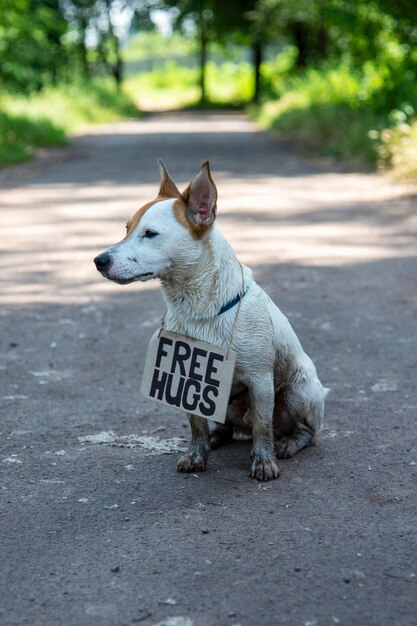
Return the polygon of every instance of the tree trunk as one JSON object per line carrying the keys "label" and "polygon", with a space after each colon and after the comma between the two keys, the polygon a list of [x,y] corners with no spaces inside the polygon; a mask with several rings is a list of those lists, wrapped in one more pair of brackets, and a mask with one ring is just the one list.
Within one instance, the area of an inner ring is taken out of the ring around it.
{"label": "tree trunk", "polygon": [[117,88],[119,89],[123,80],[124,68],[124,63],[121,54],[120,47],[120,43],[118,38],[114,30],[113,25],[111,19],[111,6],[112,0],[106,0],[107,13],[108,19],[108,30],[110,42],[113,47],[115,59],[114,63],[112,63],[107,60],[107,63],[115,80]]}
{"label": "tree trunk", "polygon": [[116,59],[112,69],[114,78],[115,78],[117,88],[120,88],[121,84],[123,80],[124,70],[124,63],[121,54],[120,49],[120,45],[119,40],[113,32],[115,55]]}
{"label": "tree trunk", "polygon": [[294,22],[292,29],[294,42],[298,53],[296,63],[296,67],[299,69],[307,67],[309,52],[309,45],[308,38],[309,32],[307,26],[302,22]]}
{"label": "tree trunk", "polygon": [[89,79],[91,75],[90,66],[88,60],[88,56],[86,44],[86,32],[88,24],[87,19],[83,17],[80,22],[81,30],[81,37],[79,46],[81,61],[81,65],[84,78]]}
{"label": "tree trunk", "polygon": [[326,58],[327,54],[327,46],[328,40],[327,31],[324,26],[320,26],[317,37],[317,48],[318,58],[321,60]]}
{"label": "tree trunk", "polygon": [[207,33],[205,20],[202,13],[199,18],[200,49],[200,103],[203,104],[207,101],[206,94],[206,75],[207,53]]}
{"label": "tree trunk", "polygon": [[260,96],[260,79],[261,77],[260,72],[260,68],[262,61],[262,47],[260,42],[254,42],[252,46],[253,61],[254,73],[254,87],[253,102],[258,104]]}

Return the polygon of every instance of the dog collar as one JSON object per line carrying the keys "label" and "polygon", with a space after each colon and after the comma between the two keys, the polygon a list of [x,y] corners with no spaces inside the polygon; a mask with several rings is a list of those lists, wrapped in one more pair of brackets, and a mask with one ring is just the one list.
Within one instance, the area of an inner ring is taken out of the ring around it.
{"label": "dog collar", "polygon": [[238,294],[234,299],[230,301],[221,308],[217,315],[219,316],[220,315],[234,307],[235,305],[239,303],[241,299],[245,296],[248,290],[250,285],[247,285],[247,286],[243,293],[242,294]]}

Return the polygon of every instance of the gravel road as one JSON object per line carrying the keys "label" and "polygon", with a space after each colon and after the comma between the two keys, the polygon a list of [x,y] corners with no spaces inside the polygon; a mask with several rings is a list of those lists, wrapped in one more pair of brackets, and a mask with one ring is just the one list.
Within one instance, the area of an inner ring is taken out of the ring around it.
{"label": "gravel road", "polygon": [[[1,268],[0,312],[1,548],[1,625],[6,626],[123,626],[138,623],[148,626],[413,626],[417,623],[416,500],[417,332],[417,201],[413,191],[375,175],[347,172],[326,159],[306,159],[289,143],[261,131],[238,113],[168,113],[88,129],[66,150],[47,151],[33,163],[0,172]],[[316,446],[302,452],[293,460],[280,461],[281,479],[262,485],[248,478],[250,445],[238,441],[211,454],[207,473],[187,476],[175,473],[176,460],[189,435],[185,415],[139,398],[139,384],[147,343],[164,309],[157,283],[118,286],[102,279],[94,268],[92,257],[123,236],[125,222],[138,206],[154,197],[158,186],[157,157],[163,158],[175,180],[183,186],[208,158],[219,190],[218,225],[290,320],[329,391],[325,427]]]}

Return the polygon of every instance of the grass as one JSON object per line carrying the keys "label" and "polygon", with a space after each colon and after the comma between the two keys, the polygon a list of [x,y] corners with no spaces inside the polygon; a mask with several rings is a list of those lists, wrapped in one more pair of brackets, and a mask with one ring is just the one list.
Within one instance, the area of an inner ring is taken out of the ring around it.
{"label": "grass", "polygon": [[[367,166],[390,168],[395,178],[417,180],[417,93],[410,72],[395,71],[380,64],[368,62],[359,70],[342,63],[335,67],[311,68],[300,74],[293,71],[293,53],[290,48],[271,63],[265,63],[262,68],[264,89],[269,91],[268,99],[259,107],[250,109],[250,114],[264,126],[301,140],[318,154],[335,156],[360,167]],[[185,67],[174,60],[160,64],[151,72],[144,72],[128,77],[121,91],[116,90],[111,79],[95,79],[87,84],[73,83],[52,88],[27,96],[19,96],[0,92],[0,165],[27,160],[40,147],[66,144],[68,133],[74,133],[86,124],[107,122],[138,115],[138,107],[145,110],[229,108],[242,108],[250,101],[253,89],[253,70],[248,62],[231,58],[207,64],[207,103],[199,104],[198,67]],[[189,52],[189,46],[179,41],[173,41],[179,52]],[[133,46],[129,53],[132,59],[139,53]],[[142,39],[140,45],[150,43]]]}
{"label": "grass", "polygon": [[400,73],[394,82],[388,69],[368,62],[361,70],[354,70],[347,65],[307,70],[303,74],[289,78],[287,72],[280,77],[274,76],[276,96],[251,111],[252,116],[264,126],[302,140],[316,153],[338,157],[355,166],[370,166],[389,169],[396,178],[417,179],[417,121],[414,114],[414,101],[417,97],[414,88],[410,88],[406,73],[404,79]]}
{"label": "grass", "polygon": [[319,153],[336,156],[360,165],[378,162],[378,153],[376,141],[368,134],[371,130],[378,132],[384,128],[385,120],[384,115],[378,114],[368,102],[369,93],[372,89],[362,76],[354,74],[346,67],[324,70],[310,70],[303,75],[290,81],[287,87],[283,86],[283,95],[278,99],[264,103],[254,114],[262,125],[291,135],[306,141]]}
{"label": "grass", "polygon": [[397,110],[393,112],[400,118],[399,122],[391,128],[384,129],[378,136],[378,146],[379,162],[382,167],[389,167],[392,175],[395,179],[406,181],[417,182],[417,124],[412,107],[409,105],[404,107],[405,110]]}
{"label": "grass", "polygon": [[45,117],[32,117],[22,114],[13,114],[0,111],[0,165],[23,162],[31,158],[36,148],[47,146],[65,145],[67,143],[65,132],[60,128],[55,125]]}
{"label": "grass", "polygon": [[168,37],[158,32],[152,31],[149,32],[143,31],[130,38],[124,50],[124,58],[127,63],[144,60],[145,61],[149,60],[150,56],[154,59],[163,59],[179,57],[185,57],[196,53],[196,44],[194,39],[187,38],[178,33],[174,33]]}
{"label": "grass", "polygon": [[137,104],[140,109],[147,110],[164,110],[183,107],[188,105],[197,101],[199,96],[198,81],[198,73],[196,69],[179,66],[175,62],[169,61],[162,66],[150,72],[142,73],[137,74],[126,79],[125,86],[126,91],[129,95]]}
{"label": "grass", "polygon": [[[136,101],[140,109],[149,110],[159,110],[181,108],[199,108],[200,91],[198,86],[199,72],[198,67],[184,67],[173,61],[167,61],[164,65],[150,72],[135,75],[126,80],[126,90],[130,97]],[[207,89],[207,104],[202,108],[231,107],[241,107],[249,101],[252,93],[252,71],[249,63],[238,64],[228,61],[218,64],[211,61],[207,65],[206,83]]]}
{"label": "grass", "polygon": [[85,124],[107,122],[138,115],[138,110],[129,96],[125,91],[117,91],[109,79],[96,79],[87,84],[75,83],[48,88],[38,93],[25,96],[4,93],[0,94],[0,165],[21,162],[30,159],[39,147],[63,145],[67,144],[67,133],[73,133]]}
{"label": "grass", "polygon": [[[198,68],[181,66],[174,61],[169,61],[153,71],[136,75],[127,78],[121,91],[117,91],[110,79],[96,79],[84,84],[79,82],[47,88],[38,93],[25,96],[0,92],[0,165],[20,162],[30,159],[39,147],[63,145],[67,144],[67,134],[77,132],[84,124],[111,122],[122,118],[138,116],[138,108],[151,110],[177,108],[199,108]],[[231,61],[225,61],[219,65],[210,61],[207,65],[207,87],[208,103],[202,108],[239,107],[250,99],[252,86],[251,68],[248,63],[237,64]]]}

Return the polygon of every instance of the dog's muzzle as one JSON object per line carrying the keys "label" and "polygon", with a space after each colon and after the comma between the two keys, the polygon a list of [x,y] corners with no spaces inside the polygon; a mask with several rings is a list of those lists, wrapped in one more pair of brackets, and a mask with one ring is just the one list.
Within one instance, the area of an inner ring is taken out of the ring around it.
{"label": "dog's muzzle", "polygon": [[94,259],[94,260],[97,270],[103,273],[109,270],[111,263],[111,258],[109,254],[107,253],[103,253],[99,255]]}

